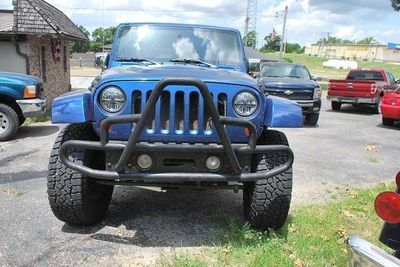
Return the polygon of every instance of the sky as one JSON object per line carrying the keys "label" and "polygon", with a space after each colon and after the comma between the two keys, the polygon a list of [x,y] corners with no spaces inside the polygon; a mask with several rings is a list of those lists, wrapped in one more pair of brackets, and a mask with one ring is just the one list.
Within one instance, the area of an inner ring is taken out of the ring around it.
{"label": "sky", "polygon": [[[371,36],[375,37],[379,42],[386,43],[391,42],[400,43],[400,12],[395,12],[390,5],[390,0],[285,0],[281,1],[275,0],[258,0],[256,28],[259,38],[258,46],[262,46],[264,37],[275,29],[278,34],[282,34],[283,16],[283,11],[288,5],[287,38],[288,42],[308,45],[316,42],[323,37],[329,35],[345,39],[358,40]],[[115,26],[123,22],[165,22],[188,23],[224,26],[238,28],[243,34],[247,4],[246,0],[104,0],[46,0],[62,11],[77,24],[84,25],[90,32],[99,27]],[[11,0],[0,0],[0,9],[12,9]]]}

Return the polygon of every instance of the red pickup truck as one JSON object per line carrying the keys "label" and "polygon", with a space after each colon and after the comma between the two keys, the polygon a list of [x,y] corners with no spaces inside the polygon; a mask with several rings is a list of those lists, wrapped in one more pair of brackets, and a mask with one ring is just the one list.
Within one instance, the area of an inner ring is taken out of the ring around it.
{"label": "red pickup truck", "polygon": [[380,106],[381,100],[387,90],[394,90],[397,86],[394,76],[389,72],[382,69],[373,68],[375,69],[356,69],[350,71],[345,80],[330,80],[328,88],[328,98],[331,102],[332,110],[340,110],[342,104],[359,104],[372,105],[374,108],[374,112],[378,114],[380,113]]}

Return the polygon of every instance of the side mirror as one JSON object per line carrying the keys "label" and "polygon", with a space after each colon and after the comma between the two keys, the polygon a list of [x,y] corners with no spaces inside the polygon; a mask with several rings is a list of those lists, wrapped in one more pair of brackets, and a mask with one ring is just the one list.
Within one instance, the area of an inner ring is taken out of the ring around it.
{"label": "side mirror", "polygon": [[396,84],[399,84],[400,86],[400,79],[396,81]]}
{"label": "side mirror", "polygon": [[245,60],[246,68],[246,73],[250,74],[250,64],[248,59]]}
{"label": "side mirror", "polygon": [[95,64],[96,66],[101,68],[102,70],[103,71],[108,68],[109,61],[110,55],[109,53],[97,53],[95,57]]}

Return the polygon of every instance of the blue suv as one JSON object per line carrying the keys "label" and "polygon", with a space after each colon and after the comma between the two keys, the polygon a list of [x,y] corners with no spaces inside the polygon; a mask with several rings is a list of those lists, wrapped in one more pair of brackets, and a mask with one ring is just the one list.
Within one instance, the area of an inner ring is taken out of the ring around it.
{"label": "blue suv", "polygon": [[56,140],[50,159],[48,177],[48,194],[51,207],[56,217],[65,222],[75,225],[86,225],[95,224],[105,216],[112,194],[114,185],[149,186],[170,189],[185,187],[196,189],[243,189],[244,214],[253,227],[264,229],[282,227],[287,217],[291,199],[293,154],[283,133],[269,128],[274,127],[302,127],[301,107],[294,102],[264,95],[264,86],[248,75],[248,65],[239,31],[233,29],[196,25],[147,24],[123,24],[118,27],[110,55],[106,57],[104,64],[105,71],[96,79],[88,90],[76,91],[59,97],[52,102],[52,123],[68,123]]}

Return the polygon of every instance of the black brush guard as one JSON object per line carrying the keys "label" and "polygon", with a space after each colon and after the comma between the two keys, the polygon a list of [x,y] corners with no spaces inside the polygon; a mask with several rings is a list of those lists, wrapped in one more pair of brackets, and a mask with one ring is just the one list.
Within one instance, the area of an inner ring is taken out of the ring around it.
{"label": "black brush guard", "polygon": [[[219,182],[234,181],[242,182],[263,179],[274,176],[286,171],[292,166],[294,160],[293,151],[286,145],[257,145],[256,127],[252,122],[242,119],[220,116],[214,103],[212,97],[206,84],[199,80],[187,78],[165,78],[158,83],[152,92],[142,114],[124,115],[106,118],[101,124],[100,142],[94,141],[72,140],[66,141],[60,148],[60,159],[67,167],[91,177],[102,180],[126,182],[168,182],[201,181]],[[145,144],[139,143],[141,134],[146,126],[147,120],[165,88],[172,85],[181,86],[193,86],[198,88],[211,115],[211,119],[223,146],[167,144]],[[232,173],[214,173],[170,172],[159,173],[149,172],[142,172],[126,173],[124,169],[135,150],[145,151],[162,151],[174,153],[185,151],[210,153],[217,152],[224,152],[232,169]],[[68,152],[76,148],[98,151],[122,151],[120,158],[112,170],[99,170],[81,165],[69,159]],[[236,153],[253,154],[261,154],[279,152],[287,155],[287,161],[283,164],[268,171],[252,173],[241,169]],[[125,124],[128,123],[137,123],[127,143],[109,142],[109,127],[113,124]],[[249,130],[249,139],[248,144],[231,144],[225,129],[224,125],[238,126]]]}

